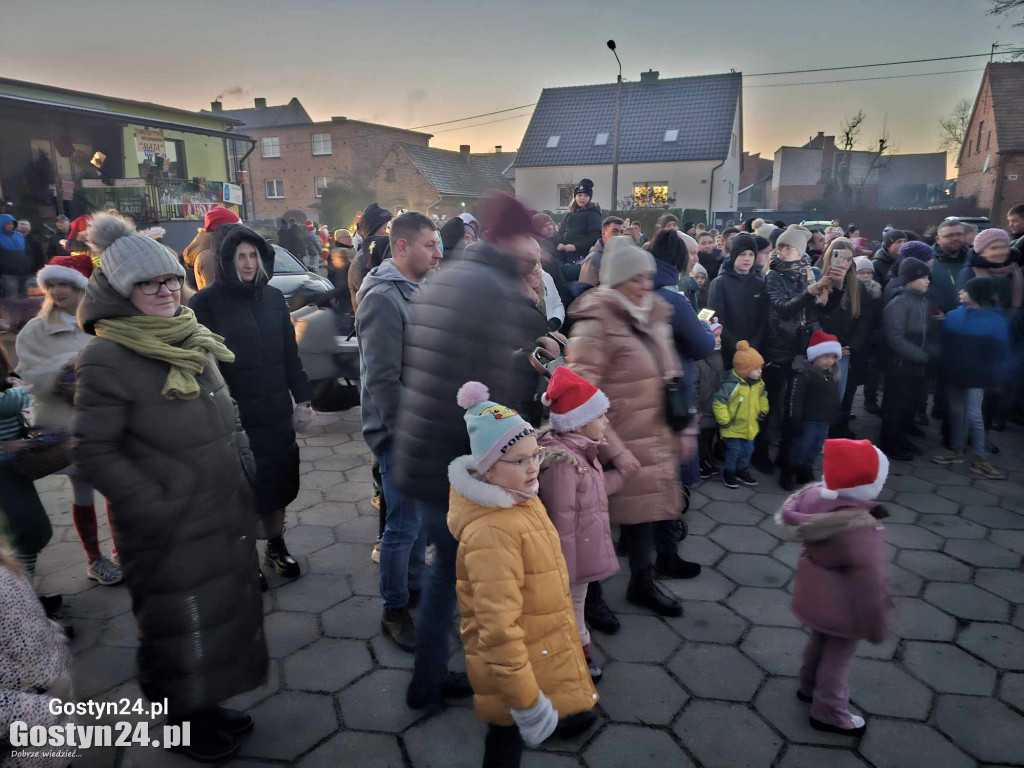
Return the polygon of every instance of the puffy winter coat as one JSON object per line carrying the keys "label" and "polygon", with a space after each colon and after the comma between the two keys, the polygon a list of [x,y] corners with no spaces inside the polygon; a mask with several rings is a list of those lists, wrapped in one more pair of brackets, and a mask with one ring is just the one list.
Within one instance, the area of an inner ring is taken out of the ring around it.
{"label": "puffy winter coat", "polygon": [[569,255],[578,259],[586,256],[601,237],[603,215],[599,206],[593,202],[589,202],[584,208],[568,213],[563,221],[562,240],[564,244],[575,246],[575,253]]}
{"label": "puffy winter coat", "polygon": [[216,282],[194,295],[190,304],[200,322],[222,337],[236,357],[235,362],[222,365],[223,374],[238,405],[243,426],[248,434],[258,470],[254,492],[258,511],[262,513],[283,509],[295,499],[299,486],[299,452],[292,423],[293,399],[298,403],[311,401],[312,392],[297,352],[294,330],[283,294],[265,282],[273,273],[273,249],[260,238],[260,255],[267,277],[258,276],[254,284],[243,284],[238,278],[234,263],[235,250],[244,237],[255,235],[242,225],[222,225],[215,233],[215,246],[219,255]]}
{"label": "puffy winter coat", "polygon": [[358,294],[365,276],[374,268],[380,265],[389,255],[389,239],[385,236],[371,236],[365,238],[360,245],[356,255],[349,267],[347,277],[350,294],[351,305],[355,313],[358,309]]}
{"label": "puffy winter coat", "polygon": [[539,444],[547,449],[540,475],[540,497],[560,537],[562,552],[566,562],[570,584],[588,583],[608,578],[618,572],[619,566],[611,536],[608,498],[620,490],[623,484],[619,470],[603,470],[599,457],[601,444],[577,433],[556,433],[549,430],[540,437]]}
{"label": "puffy winter coat", "polygon": [[19,375],[33,386],[32,396],[35,403],[34,413],[36,426],[59,430],[67,430],[71,417],[71,403],[56,390],[67,366],[72,365],[80,352],[92,338],[80,328],[74,316],[55,308],[44,317],[37,317],[30,320],[18,335],[16,341]]}
{"label": "puffy winter coat", "polygon": [[928,292],[932,303],[944,312],[948,312],[959,306],[958,293],[956,283],[961,270],[967,263],[969,247],[964,244],[956,255],[951,255],[942,250],[937,243],[933,247],[933,258],[930,264],[932,281]]}
{"label": "puffy winter coat", "polygon": [[200,227],[195,237],[186,247],[182,253],[182,261],[186,269],[186,281],[191,277],[190,287],[200,290],[214,283],[216,279],[217,269],[219,259],[213,244],[214,234]]}
{"label": "puffy winter coat", "polygon": [[[835,290],[830,292],[828,303],[823,306],[816,304],[816,297],[808,292],[809,281],[804,267],[787,265],[781,262],[771,268],[764,279],[769,302],[767,335],[765,349],[761,351],[768,362],[788,366],[796,355],[803,353],[814,330],[820,327],[819,316],[832,311],[842,298],[842,292]],[[815,268],[811,268],[815,281],[821,278],[821,272]]]}
{"label": "puffy winter coat", "polygon": [[[996,288],[999,305],[1001,309],[1019,314],[1021,307],[1014,308],[1014,285],[1015,273],[1020,272],[1020,267],[1016,264],[1012,253],[1007,257],[1007,261],[1001,265],[994,265],[977,255],[972,248],[970,252],[967,264],[960,270],[956,284],[957,293],[965,288],[967,282],[976,277],[988,277],[993,280]],[[1004,271],[1008,274],[996,274]]]}
{"label": "puffy winter coat", "polygon": [[726,258],[727,258],[720,249],[716,248],[710,254],[702,252],[698,252],[698,259],[700,264],[704,267],[708,274],[708,280],[712,282],[720,273],[721,268]]}
{"label": "puffy winter coat", "polygon": [[[213,356],[197,379],[201,390],[195,400],[169,399],[160,394],[169,370],[169,364],[139,355],[108,339],[95,338],[79,353],[73,422],[75,472],[109,499],[112,507],[114,534],[140,637],[137,663],[142,692],[153,702],[167,697],[178,712],[189,713],[205,709],[261,684],[267,674],[268,660],[254,546],[256,517],[241,458],[248,450],[235,406]],[[102,271],[93,274],[77,315],[82,326],[91,335],[98,320],[141,314],[132,304],[112,289]]]}
{"label": "puffy winter coat", "polygon": [[874,273],[875,279],[883,288],[890,280],[898,274],[899,258],[892,255],[885,248],[880,248],[876,252],[872,260],[872,266]]}
{"label": "puffy winter coat", "polygon": [[929,300],[927,294],[905,287],[900,289],[897,295],[884,309],[883,325],[888,353],[888,364],[890,369],[912,375],[924,375],[934,345],[931,319],[929,313]]}
{"label": "puffy winter coat", "polygon": [[872,513],[883,518],[886,514],[872,503],[846,498],[822,499],[822,484],[808,485],[788,498],[775,519],[789,537],[804,542],[795,577],[792,609],[797,618],[814,630],[833,636],[862,639],[876,644],[884,641],[892,602],[886,584],[886,554],[883,527]]}
{"label": "puffy winter coat", "polygon": [[13,215],[0,213],[0,274],[24,276],[33,273],[33,267],[31,259],[28,253],[24,235],[15,229],[9,233],[4,229],[8,223],[17,223]]}
{"label": "puffy winter coat", "polygon": [[715,427],[717,423],[714,417],[713,408],[714,397],[722,382],[724,371],[724,365],[721,352],[717,350],[707,357],[695,363],[694,370],[695,383],[694,388],[694,403],[701,418],[701,428],[708,428]]}
{"label": "puffy winter coat", "polygon": [[858,284],[860,311],[856,317],[853,316],[852,307],[846,305],[846,298],[845,294],[830,313],[822,315],[819,320],[822,330],[837,337],[842,346],[850,347],[851,353],[862,350],[866,345],[871,334],[872,326],[867,320],[865,310],[870,299],[865,299],[866,290],[862,285]]}
{"label": "puffy winter coat", "polygon": [[1006,382],[1011,369],[1009,328],[1006,317],[1001,310],[994,308],[972,308],[963,306],[946,315],[942,325],[940,363],[945,381],[952,386],[967,388],[990,388],[1000,386]]}
{"label": "puffy winter coat", "polygon": [[712,408],[722,438],[736,438],[753,440],[760,431],[760,423],[767,418],[769,406],[766,388],[762,378],[751,384],[732,370],[725,376],[714,397]]}
{"label": "puffy winter coat", "polygon": [[468,472],[474,458],[465,456],[455,460],[449,469],[450,491],[448,527],[459,543],[456,560],[456,589],[461,617],[461,634],[466,656],[466,669],[473,688],[475,713],[486,722],[508,727],[514,723],[510,710],[532,707],[542,690],[562,717],[592,709],[598,700],[581,648],[570,592],[570,583],[557,532],[538,497],[518,503],[508,491],[477,479]]}
{"label": "puffy winter coat", "polygon": [[838,362],[827,370],[822,370],[813,365],[805,356],[799,356],[791,363],[794,372],[787,396],[785,417],[795,425],[807,423],[832,423],[838,418],[841,399],[838,383],[840,372]]}
{"label": "puffy winter coat", "polygon": [[394,441],[396,480],[401,490],[414,497],[442,505],[448,498],[447,465],[455,458],[469,452],[469,441],[463,419],[464,413],[455,400],[458,388],[467,381],[482,381],[489,389],[491,398],[527,416],[536,410],[537,375],[527,359],[537,340],[548,330],[544,315],[523,295],[517,260],[482,241],[466,248],[461,257],[447,264],[421,288],[411,306],[403,344],[402,399]]}
{"label": "puffy winter coat", "polygon": [[609,499],[611,522],[620,525],[676,519],[682,506],[681,488],[678,475],[680,459],[678,439],[666,423],[664,407],[664,377],[679,375],[680,363],[672,344],[669,305],[656,294],[647,322],[641,322],[631,315],[616,290],[602,286],[587,293],[572,306],[570,314],[575,320],[567,352],[567,363],[575,371],[603,390],[612,404],[607,414],[611,424],[606,436],[609,446],[609,457],[613,458],[628,449],[641,465],[641,470],[626,481],[623,489]]}
{"label": "puffy winter coat", "polygon": [[717,277],[709,283],[708,306],[712,308],[722,325],[722,351],[723,365],[730,369],[737,341],[746,340],[754,350],[763,350],[767,332],[768,298],[764,280],[752,272],[742,276],[734,271],[732,258],[722,264]]}

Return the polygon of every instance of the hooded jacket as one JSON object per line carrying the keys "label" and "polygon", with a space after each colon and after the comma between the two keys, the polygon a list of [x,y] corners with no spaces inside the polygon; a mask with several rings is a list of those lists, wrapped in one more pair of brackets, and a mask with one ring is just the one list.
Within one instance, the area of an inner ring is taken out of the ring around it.
{"label": "hooded jacket", "polygon": [[[226,699],[260,685],[267,675],[268,659],[254,553],[255,525],[251,492],[240,457],[248,450],[236,408],[213,356],[197,379],[202,392],[194,400],[168,399],[160,394],[170,368],[165,362],[143,357],[108,339],[93,338],[77,357],[75,405],[71,424],[76,475],[100,491],[111,503],[113,529],[139,632],[138,671],[142,692],[153,702],[168,697],[176,712],[190,713],[215,706]],[[93,334],[96,321],[142,314],[111,287],[102,271],[95,271],[79,308],[78,319],[86,333]]]}
{"label": "hooded jacket", "polygon": [[930,358],[933,344],[929,303],[927,294],[903,286],[898,292],[896,296],[884,309],[883,326],[887,347],[889,351],[888,364],[891,370],[911,375],[924,376]]}
{"label": "hooded jacket", "polygon": [[819,369],[803,355],[795,358],[792,364],[794,375],[787,395],[785,416],[792,424],[799,425],[807,423],[832,423],[838,418],[841,399],[838,383],[840,372],[838,362],[827,370]]}
{"label": "hooded jacket", "polygon": [[9,233],[4,228],[10,223],[17,223],[15,218],[9,214],[0,214],[0,274],[8,274],[22,276],[30,274],[33,272],[31,259],[28,253],[24,235],[15,229]]}
{"label": "hooded jacket", "polygon": [[[241,224],[223,224],[215,231],[213,244],[219,256],[215,282],[195,295],[189,303],[200,322],[225,339],[225,344],[235,353],[236,361],[222,365],[223,374],[239,407],[242,423],[248,434],[258,469],[255,490],[257,509],[262,513],[283,509],[295,499],[299,485],[299,451],[292,426],[293,404],[311,401],[312,392],[297,352],[294,330],[283,294],[267,282],[273,274],[274,253],[269,243]],[[233,261],[236,247],[247,238],[256,243],[265,273],[257,276],[254,284],[241,283]]]}
{"label": "hooded jacket", "polygon": [[735,272],[732,258],[722,264],[717,277],[709,283],[708,306],[714,310],[722,327],[722,354],[723,364],[726,369],[730,368],[737,341],[746,340],[753,349],[763,349],[767,330],[768,297],[764,280],[752,270],[746,276]]}
{"label": "hooded jacket", "polygon": [[420,286],[406,278],[389,258],[366,276],[357,295],[361,308],[356,318],[356,332],[360,348],[361,410],[363,436],[371,450],[378,455],[389,449],[397,426],[401,394],[403,341],[409,320],[410,306]]}
{"label": "hooded jacket", "polygon": [[[799,262],[795,265],[775,259],[765,278],[765,285],[769,302],[766,345],[764,356],[767,362],[774,363],[788,367],[796,355],[803,353],[814,330],[820,327],[819,316],[832,311],[842,298],[842,291],[831,290],[827,304],[823,306],[816,303],[816,297],[808,292],[809,283],[806,270]],[[820,269],[811,268],[815,282],[821,278]]]}
{"label": "hooded jacket", "polygon": [[1012,367],[1009,328],[1005,314],[997,308],[974,308],[962,306],[946,315],[941,329],[941,350],[939,359],[945,382],[953,386],[964,388],[991,388],[1001,386],[1007,381]]}
{"label": "hooded jacket", "polygon": [[219,258],[213,246],[213,233],[200,227],[195,237],[186,247],[182,253],[182,262],[186,270],[186,281],[190,283],[190,287],[198,291],[214,283],[216,279]]}
{"label": "hooded jacket", "polygon": [[889,281],[897,275],[899,262],[899,258],[891,255],[887,249],[881,248],[875,254],[872,262],[872,266],[876,281],[884,288]]}
{"label": "hooded jacket", "polygon": [[931,298],[932,303],[944,312],[948,312],[959,306],[958,292],[956,286],[961,269],[967,264],[969,246],[963,245],[956,255],[947,254],[937,243],[933,246],[933,258],[930,264],[932,281],[928,293]]}
{"label": "hooded jacket", "polygon": [[708,275],[709,282],[715,279],[719,274],[722,266],[726,257],[721,250],[716,247],[710,254],[702,252],[698,252],[698,258],[699,262],[705,269]]}
{"label": "hooded jacket", "polygon": [[826,635],[867,640],[876,644],[884,641],[892,602],[886,584],[887,556],[882,526],[874,515],[885,516],[874,503],[847,498],[825,499],[821,497],[822,483],[816,483],[805,487],[788,498],[774,519],[789,538],[804,542],[794,581],[792,611],[802,623]]}
{"label": "hooded jacket", "polygon": [[752,441],[760,432],[760,423],[766,419],[769,411],[767,392],[763,379],[758,380],[752,384],[738,374],[732,369],[723,379],[713,399],[712,408],[722,438],[737,438]]}
{"label": "hooded jacket", "polygon": [[567,214],[563,222],[562,237],[563,244],[575,246],[575,253],[568,256],[580,259],[588,255],[592,248],[601,238],[603,215],[601,209],[595,202],[591,201],[583,208]]}
{"label": "hooded jacket", "polygon": [[511,710],[532,707],[542,690],[562,718],[594,708],[598,700],[580,645],[567,570],[558,534],[538,496],[518,503],[510,492],[475,478],[470,472],[473,456],[463,456],[452,462],[447,473],[451,486],[447,518],[449,530],[459,543],[456,558],[456,590],[461,618],[460,630],[466,657],[466,668],[474,693],[474,709],[479,718],[491,724],[513,726]]}
{"label": "hooded jacket", "polygon": [[[1001,265],[992,264],[977,254],[971,249],[968,256],[967,264],[960,270],[955,287],[958,294],[970,280],[976,277],[990,277],[995,282],[999,303],[999,307],[1005,311],[1014,310],[1013,304],[1014,282],[1013,273],[1020,270],[1014,259],[1014,253],[1008,254],[1006,262]],[[991,270],[1009,266],[1011,274],[1005,275],[996,274]],[[1015,311],[1022,309],[1017,307]]]}

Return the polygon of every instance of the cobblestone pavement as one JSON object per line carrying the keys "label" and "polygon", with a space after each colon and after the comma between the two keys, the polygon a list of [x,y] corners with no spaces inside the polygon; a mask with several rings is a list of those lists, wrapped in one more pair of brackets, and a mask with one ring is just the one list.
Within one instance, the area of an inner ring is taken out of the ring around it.
{"label": "cobblestone pavement", "polygon": [[[992,438],[1003,449],[993,462],[1013,473],[1008,481],[976,480],[961,465],[947,470],[920,458],[912,464],[894,462],[883,498],[891,510],[888,534],[895,611],[891,637],[880,646],[862,645],[849,677],[853,704],[869,718],[868,732],[861,741],[811,730],[794,686],[805,635],[787,606],[798,546],[779,540],[771,519],[784,497],[773,480],[761,477],[761,490],[728,490],[718,481],[695,488],[682,554],[706,565],[696,580],[665,583],[684,601],[684,617],[666,621],[626,604],[624,572],[606,584],[605,595],[622,620],[622,631],[613,638],[594,632],[596,655],[605,665],[599,727],[573,742],[552,742],[524,757],[524,765],[539,768],[651,766],[894,768],[1024,765],[1024,629],[1024,433],[1014,427]],[[264,608],[273,667],[266,685],[230,702],[253,713],[257,724],[233,765],[452,768],[480,765],[484,729],[465,702],[429,719],[404,707],[404,694],[412,659],[381,636],[377,570],[369,558],[378,518],[370,503],[369,452],[360,437],[358,411],[321,415],[302,439],[302,492],[290,511],[286,539],[305,570],[301,579],[287,584],[272,574]],[[84,558],[70,519],[71,490],[63,478],[49,478],[38,485],[55,527],[54,541],[39,558],[39,587],[66,594],[67,616],[75,625],[76,692],[81,699],[113,700],[140,696],[134,673],[135,628],[125,587],[102,588],[85,579]],[[159,749],[91,749],[74,767],[191,765],[187,760]],[[878,420],[862,413],[853,426],[874,437]],[[457,651],[452,667],[463,668]]]}

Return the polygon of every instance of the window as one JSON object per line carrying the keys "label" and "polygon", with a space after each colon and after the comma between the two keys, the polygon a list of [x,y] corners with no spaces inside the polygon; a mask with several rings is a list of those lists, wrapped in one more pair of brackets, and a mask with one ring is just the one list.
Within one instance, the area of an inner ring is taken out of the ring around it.
{"label": "window", "polygon": [[314,177],[314,188],[316,197],[321,197],[328,185],[328,181],[327,177]]}
{"label": "window", "polygon": [[266,197],[269,199],[279,199],[284,197],[284,193],[283,180],[267,179],[265,182],[265,187]]}
{"label": "window", "polygon": [[568,208],[573,199],[573,191],[575,187],[575,184],[570,183],[568,184],[562,184],[558,185],[558,204],[559,208]]}
{"label": "window", "polygon": [[651,207],[664,206],[669,204],[669,187],[668,182],[634,182],[633,189],[634,204],[638,207]]}
{"label": "window", "polygon": [[280,158],[280,150],[279,137],[261,137],[261,153],[263,158]]}
{"label": "window", "polygon": [[390,169],[386,169],[386,183],[395,183],[395,173],[394,169],[388,168]]}
{"label": "window", "polygon": [[735,157],[736,155],[737,136],[736,133],[732,133],[731,137],[730,150],[730,156]]}
{"label": "window", "polygon": [[560,136],[554,135],[549,137],[547,141],[546,148],[557,148],[560,140]]}
{"label": "window", "polygon": [[663,142],[674,142],[678,140],[678,136],[679,132],[678,129],[669,129],[665,131]]}
{"label": "window", "polygon": [[981,149],[981,138],[983,133],[984,127],[984,121],[980,121],[979,125],[976,142],[975,143],[975,152],[976,154],[980,153]]}
{"label": "window", "polygon": [[167,178],[176,179],[188,179],[185,161],[184,146],[184,142],[180,140],[169,139],[165,139],[165,160],[164,169],[167,174]]}
{"label": "window", "polygon": [[312,154],[316,156],[332,154],[332,135],[328,133],[312,134]]}
{"label": "window", "polygon": [[596,134],[594,145],[597,146],[603,146],[607,145],[609,137],[609,133],[605,132],[601,132]]}

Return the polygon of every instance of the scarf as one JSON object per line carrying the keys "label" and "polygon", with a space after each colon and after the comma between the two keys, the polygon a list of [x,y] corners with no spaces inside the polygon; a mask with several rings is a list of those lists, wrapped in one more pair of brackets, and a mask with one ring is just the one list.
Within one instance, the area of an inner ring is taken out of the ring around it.
{"label": "scarf", "polygon": [[991,265],[979,258],[973,267],[973,271],[976,277],[1007,278],[1011,280],[1012,290],[1011,309],[1018,310],[1024,307],[1024,276],[1019,265],[1010,261],[1000,266]]}
{"label": "scarf", "polygon": [[648,293],[645,297],[643,305],[638,306],[630,301],[619,291],[613,288],[605,289],[612,294],[627,311],[634,320],[641,325],[646,325],[649,320],[651,312],[654,306],[654,298],[653,293]]}
{"label": "scarf", "polygon": [[223,337],[215,334],[198,322],[191,308],[182,307],[178,316],[167,318],[141,315],[99,320],[94,325],[95,335],[117,343],[143,357],[169,363],[170,369],[161,393],[167,399],[196,399],[200,393],[200,388],[196,377],[205,369],[210,353],[220,362],[231,363],[236,357],[223,343]]}

